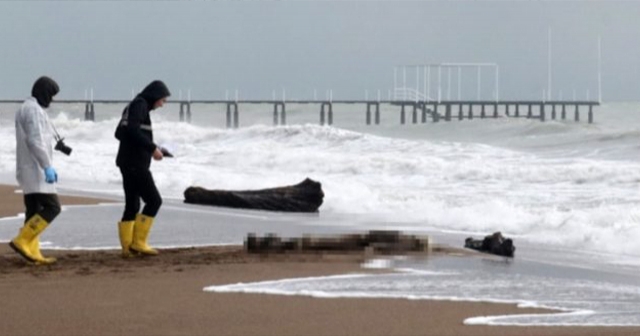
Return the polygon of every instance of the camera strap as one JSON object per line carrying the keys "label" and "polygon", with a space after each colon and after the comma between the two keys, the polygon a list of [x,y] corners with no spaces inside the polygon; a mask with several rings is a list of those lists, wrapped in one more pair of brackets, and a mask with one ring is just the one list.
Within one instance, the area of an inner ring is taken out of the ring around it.
{"label": "camera strap", "polygon": [[57,131],[57,130],[53,124],[54,123],[49,122],[49,123],[51,127],[54,132],[54,139],[57,141],[63,140]]}

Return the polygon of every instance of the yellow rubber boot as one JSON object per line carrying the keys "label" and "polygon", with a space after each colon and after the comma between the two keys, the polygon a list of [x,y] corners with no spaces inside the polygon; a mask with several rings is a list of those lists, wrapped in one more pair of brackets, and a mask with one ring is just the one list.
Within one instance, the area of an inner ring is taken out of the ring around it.
{"label": "yellow rubber boot", "polygon": [[133,236],[133,241],[129,249],[134,252],[145,255],[157,255],[158,251],[152,248],[148,245],[147,240],[150,230],[153,224],[154,218],[142,214],[138,214],[134,225]]}
{"label": "yellow rubber boot", "polygon": [[39,237],[35,237],[31,243],[29,247],[32,253],[37,259],[36,258],[38,264],[43,264],[47,265],[55,263],[57,259],[53,257],[46,257],[41,254],[40,247]]}
{"label": "yellow rubber boot", "polygon": [[13,249],[23,257],[29,261],[36,263],[46,263],[45,258],[40,253],[39,248],[39,244],[35,247],[34,242],[43,231],[45,230],[49,223],[40,216],[41,215],[36,214],[29,219],[21,229],[17,237],[14,238],[9,244],[12,249]]}
{"label": "yellow rubber boot", "polygon": [[133,241],[133,237],[134,227],[135,221],[123,221],[118,223],[119,237],[122,248],[122,258],[128,258],[131,256],[130,247]]}

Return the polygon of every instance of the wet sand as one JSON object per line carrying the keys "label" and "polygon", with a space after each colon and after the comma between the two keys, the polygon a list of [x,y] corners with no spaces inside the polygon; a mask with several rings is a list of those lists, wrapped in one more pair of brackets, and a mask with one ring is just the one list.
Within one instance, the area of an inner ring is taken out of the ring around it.
{"label": "wet sand", "polygon": [[[27,264],[3,242],[0,246],[0,335],[399,335],[640,335],[640,328],[544,327],[495,327],[462,325],[465,317],[549,312],[541,309],[518,309],[515,305],[385,299],[324,299],[267,295],[209,293],[202,290],[205,286],[299,277],[368,272],[359,266],[366,258],[361,254],[283,254],[261,255],[247,254],[241,246],[208,247],[161,250],[161,256],[145,258],[121,259],[118,251],[44,251],[45,255],[54,255],[60,260],[52,266],[35,266]],[[23,211],[22,196],[14,193],[12,186],[0,186],[0,216],[13,216]],[[84,198],[60,197],[63,204],[95,204],[103,200]],[[457,253],[458,249],[442,248],[425,257],[437,258],[440,254]]]}

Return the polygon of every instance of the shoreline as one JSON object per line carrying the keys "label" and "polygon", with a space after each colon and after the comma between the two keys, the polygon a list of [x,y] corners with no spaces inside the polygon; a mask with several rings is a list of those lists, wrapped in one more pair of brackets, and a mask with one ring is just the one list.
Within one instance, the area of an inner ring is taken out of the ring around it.
{"label": "shoreline", "polygon": [[[14,217],[24,213],[23,196],[22,192],[18,193],[16,191],[19,187],[15,185],[8,185],[0,184],[0,218],[10,217]],[[93,205],[103,203],[114,203],[113,200],[80,196],[65,195],[58,192],[59,199],[62,206],[69,205]]]}
{"label": "shoreline", "polygon": [[[549,310],[517,307],[513,304],[421,300],[351,298],[325,299],[297,296],[203,292],[204,287],[209,286],[300,277],[372,272],[390,272],[386,270],[360,268],[366,256],[358,253],[247,254],[241,245],[162,249],[160,256],[147,258],[121,259],[118,250],[46,250],[46,255],[57,256],[58,263],[48,266],[28,265],[4,243],[0,246],[0,294],[5,304],[0,306],[0,335],[48,335],[52,334],[81,335],[91,334],[120,335],[142,334],[164,335],[187,334],[230,335],[476,335],[634,335],[640,333],[640,327],[535,327],[464,325],[463,321],[470,317],[517,314],[549,313]],[[0,217],[14,216],[23,211],[21,194],[14,194],[15,186],[0,185]],[[93,204],[113,201],[60,195],[62,205]],[[432,252],[427,258],[437,258],[440,254],[457,253],[461,249],[446,248]]]}

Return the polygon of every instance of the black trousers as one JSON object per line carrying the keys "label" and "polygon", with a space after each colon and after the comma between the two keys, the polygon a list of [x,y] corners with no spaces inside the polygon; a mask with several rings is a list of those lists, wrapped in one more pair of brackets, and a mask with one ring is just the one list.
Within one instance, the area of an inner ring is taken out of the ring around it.
{"label": "black trousers", "polygon": [[140,199],[144,201],[145,205],[142,214],[152,217],[156,216],[162,204],[162,199],[157,189],[151,173],[149,170],[132,169],[120,167],[123,180],[123,185],[125,196],[125,209],[122,217],[122,221],[133,221],[141,208]]}
{"label": "black trousers", "polygon": [[37,214],[50,223],[58,216],[61,211],[61,206],[57,194],[30,193],[32,194],[24,194],[24,203],[26,208],[25,215],[25,223],[32,217]]}

